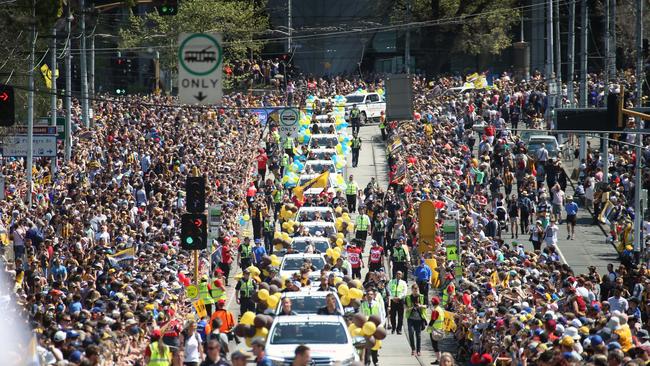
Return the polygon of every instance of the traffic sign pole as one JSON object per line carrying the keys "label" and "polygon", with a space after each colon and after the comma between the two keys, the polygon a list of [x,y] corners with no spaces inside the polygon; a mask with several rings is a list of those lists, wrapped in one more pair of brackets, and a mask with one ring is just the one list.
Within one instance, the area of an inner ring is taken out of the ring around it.
{"label": "traffic sign pole", "polygon": [[[52,84],[51,93],[51,124],[52,126],[56,126],[57,112],[57,89],[56,85],[57,79],[57,74],[56,49],[57,42],[56,41],[56,28],[54,27],[52,31],[52,42],[50,50],[50,54],[51,58],[50,62],[51,74],[51,86]],[[51,160],[51,176],[53,177],[56,172],[57,168],[57,158],[55,155]]]}

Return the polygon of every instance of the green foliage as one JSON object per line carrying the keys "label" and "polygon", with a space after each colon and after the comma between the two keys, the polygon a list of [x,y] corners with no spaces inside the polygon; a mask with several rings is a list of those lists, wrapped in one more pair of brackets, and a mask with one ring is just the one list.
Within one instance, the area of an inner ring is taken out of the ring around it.
{"label": "green foliage", "polygon": [[223,33],[226,47],[224,48],[225,60],[239,59],[247,57],[250,52],[258,52],[264,44],[253,40],[257,34],[268,28],[268,18],[261,12],[265,4],[255,7],[254,2],[243,0],[185,0],[180,2],[178,14],[174,16],[159,16],[156,12],[152,12],[143,17],[131,16],[129,26],[120,30],[121,41],[120,46],[124,48],[141,47],[154,47],[160,51],[161,67],[175,69],[177,40],[180,33],[209,32]]}
{"label": "green foliage", "polygon": [[519,23],[519,10],[512,8],[518,6],[519,0],[380,0],[378,4],[378,14],[382,14],[391,24],[407,23],[406,3],[411,2],[411,22],[427,22],[436,21],[435,25],[419,28],[421,33],[429,40],[434,41],[434,47],[449,50],[453,53],[462,52],[472,54],[496,54],[511,45],[511,38],[509,33],[513,25]]}

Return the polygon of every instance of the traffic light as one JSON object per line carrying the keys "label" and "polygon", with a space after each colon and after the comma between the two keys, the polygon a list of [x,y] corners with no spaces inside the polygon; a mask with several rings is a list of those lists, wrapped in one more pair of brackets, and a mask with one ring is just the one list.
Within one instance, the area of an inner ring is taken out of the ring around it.
{"label": "traffic light", "polygon": [[158,12],[159,16],[170,16],[178,14],[178,0],[155,0],[154,3]]}
{"label": "traffic light", "polygon": [[205,177],[188,177],[186,181],[186,208],[188,212],[201,212],[205,211]]}
{"label": "traffic light", "polygon": [[205,214],[190,213],[182,214],[181,221],[181,248],[188,250],[201,250],[207,248],[207,219]]}
{"label": "traffic light", "polygon": [[13,86],[0,85],[0,126],[7,127],[13,126],[15,123],[15,109],[14,90]]}
{"label": "traffic light", "polygon": [[607,116],[611,129],[618,130],[625,128],[623,120],[622,107],[622,103],[620,103],[620,98],[622,98],[619,93],[610,92],[607,97]]}
{"label": "traffic light", "polygon": [[126,95],[127,91],[128,83],[128,60],[126,57],[118,56],[112,60],[113,68],[114,92],[118,95]]}

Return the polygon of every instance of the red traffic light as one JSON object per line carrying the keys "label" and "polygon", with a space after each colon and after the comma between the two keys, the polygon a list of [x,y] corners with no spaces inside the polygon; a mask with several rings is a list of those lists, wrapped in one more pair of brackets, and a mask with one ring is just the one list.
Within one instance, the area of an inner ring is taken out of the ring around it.
{"label": "red traffic light", "polygon": [[194,224],[197,228],[202,226],[202,220],[198,219],[195,219],[194,222]]}

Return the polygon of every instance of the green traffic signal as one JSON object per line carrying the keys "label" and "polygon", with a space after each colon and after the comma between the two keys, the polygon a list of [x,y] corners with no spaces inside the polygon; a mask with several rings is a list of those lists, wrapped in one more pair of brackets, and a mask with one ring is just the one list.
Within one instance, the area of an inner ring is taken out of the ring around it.
{"label": "green traffic signal", "polygon": [[192,237],[187,237],[185,241],[186,241],[187,244],[192,244],[194,240],[193,239]]}

